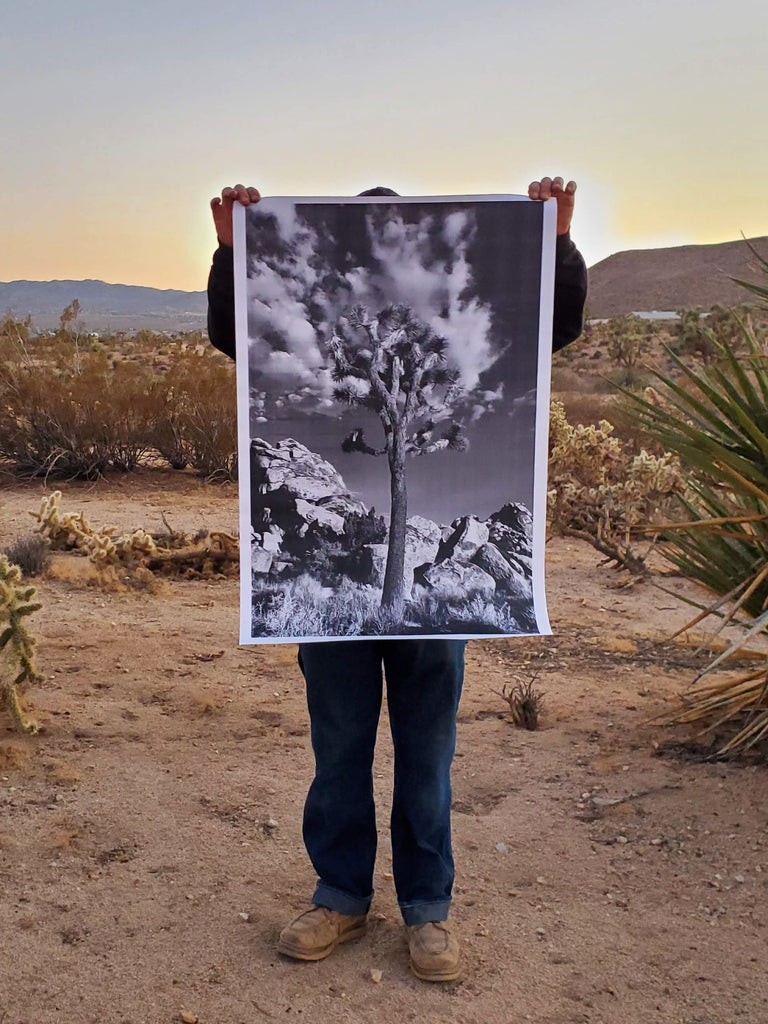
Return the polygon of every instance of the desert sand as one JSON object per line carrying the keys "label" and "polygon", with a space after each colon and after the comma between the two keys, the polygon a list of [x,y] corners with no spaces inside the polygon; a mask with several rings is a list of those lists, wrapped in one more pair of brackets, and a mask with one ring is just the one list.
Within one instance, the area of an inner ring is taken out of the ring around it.
{"label": "desert sand", "polygon": [[[589,546],[553,539],[547,549],[548,595],[553,637],[470,642],[454,772],[455,923],[461,937],[465,975],[459,983],[431,986],[412,977],[392,884],[387,828],[393,755],[383,714],[375,771],[381,840],[369,934],[316,964],[295,963],[275,953],[275,939],[288,918],[307,907],[315,879],[301,842],[301,811],[313,767],[302,683],[293,646],[237,647],[238,581],[165,581],[159,594],[101,588],[86,559],[61,554],[36,588],[45,607],[32,618],[44,682],[27,693],[43,732],[24,738],[0,722],[0,1022],[6,1024],[166,1024],[182,1020],[227,1024],[273,1021],[446,1024],[765,1024],[768,1014],[765,956],[768,909],[768,772],[764,761],[711,762],[685,732],[648,720],[674,706],[704,661],[692,641],[669,642],[669,635],[690,617],[690,608],[647,581],[625,589]],[[91,484],[65,484],[63,505],[100,523],[160,530],[163,511],[176,529],[236,528],[236,488],[208,485],[186,474],[144,471]],[[5,480],[0,495],[0,549],[34,525],[28,513],[53,486]],[[544,698],[539,730],[516,729],[500,692],[533,676]],[[693,586],[665,576],[663,586],[692,595]]]}

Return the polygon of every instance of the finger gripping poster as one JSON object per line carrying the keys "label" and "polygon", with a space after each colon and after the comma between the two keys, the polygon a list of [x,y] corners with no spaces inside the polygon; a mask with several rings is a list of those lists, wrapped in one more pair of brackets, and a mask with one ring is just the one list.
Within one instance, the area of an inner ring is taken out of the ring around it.
{"label": "finger gripping poster", "polygon": [[448,197],[270,198],[235,210],[235,284],[237,340],[241,545],[241,643],[386,637],[466,637],[549,633],[544,591],[543,555],[556,206],[513,196]]}

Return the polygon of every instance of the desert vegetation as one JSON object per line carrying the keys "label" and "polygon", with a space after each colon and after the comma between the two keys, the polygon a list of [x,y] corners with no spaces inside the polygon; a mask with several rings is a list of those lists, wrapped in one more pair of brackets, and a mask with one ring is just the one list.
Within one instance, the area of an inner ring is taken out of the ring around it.
{"label": "desert vegetation", "polygon": [[220,531],[202,531],[194,536],[172,529],[166,522],[167,532],[151,534],[141,527],[129,533],[118,534],[114,526],[93,527],[82,511],[75,513],[64,511],[61,505],[62,492],[56,491],[42,499],[39,511],[30,513],[38,524],[36,531],[37,538],[54,550],[75,551],[88,557],[92,564],[109,579],[114,579],[114,571],[117,567],[125,574],[124,578],[146,580],[148,574],[180,575],[189,578],[224,576],[236,571],[239,561],[239,541],[233,535]]}
{"label": "desert vegetation", "polygon": [[93,479],[111,470],[129,472],[141,465],[168,465],[176,469],[192,468],[203,476],[235,479],[237,460],[234,368],[210,347],[201,334],[166,336],[146,331],[134,335],[91,337],[79,328],[75,302],[63,311],[58,330],[34,335],[30,321],[6,316],[0,325],[0,462],[19,475]]}
{"label": "desert vegetation", "polygon": [[686,486],[678,458],[669,451],[657,455],[642,448],[637,452],[615,435],[613,425],[605,418],[595,425],[570,424],[562,402],[554,401],[551,405],[548,510],[552,529],[561,534],[586,541],[618,567],[640,575],[648,575],[647,563],[637,547],[636,532],[640,524],[646,532],[666,512],[671,513],[675,497],[684,493]]}
{"label": "desert vegetation", "polygon": [[[553,377],[548,508],[552,532],[588,542],[610,563],[637,578],[649,576],[648,552],[654,547],[677,571],[705,585],[715,596],[711,605],[702,600],[695,623],[709,614],[719,617],[719,628],[741,622],[746,642],[757,640],[768,626],[768,502],[766,402],[768,398],[767,313],[758,306],[681,311],[675,321],[648,321],[626,316],[590,323],[581,342],[557,357]],[[0,327],[0,467],[22,477],[85,478],[162,466],[212,479],[233,479],[237,469],[234,367],[210,348],[201,334],[167,336],[152,332],[94,337],[81,329],[76,302],[63,311],[57,331],[35,333],[30,320],[6,316]],[[25,577],[45,571],[49,549],[75,550],[96,564],[103,579],[169,575],[211,578],[235,573],[239,558],[238,539],[229,534],[150,533],[140,527],[126,534],[91,525],[80,512],[62,510],[59,495],[49,494],[36,514],[36,535],[17,538],[6,565],[23,564]],[[365,585],[367,562],[344,602],[326,600],[335,574],[355,578],[349,555],[330,542],[312,549],[313,528],[294,553],[297,566],[304,558],[313,573],[292,572],[289,585],[276,589],[265,579],[254,591],[255,607],[272,635],[282,634],[300,606],[310,635],[390,632],[379,588]],[[710,682],[710,675],[737,646],[714,659],[677,717],[681,721],[737,721],[738,727],[724,754],[768,736],[768,685],[764,665],[725,684]],[[490,633],[513,615],[507,594],[502,600],[478,594],[457,604],[450,628],[471,631],[480,621]],[[352,557],[361,557],[387,539],[383,519],[372,515],[350,516],[360,534]],[[417,583],[397,618],[401,628],[417,631],[429,618],[429,593]],[[338,399],[342,400],[356,365],[351,341],[337,352]],[[359,433],[343,442],[348,450],[379,455]],[[20,724],[20,706],[6,686],[3,700]],[[363,310],[358,325],[345,323],[339,331],[366,330]],[[427,452],[434,438],[415,438]]]}
{"label": "desert vegetation", "polygon": [[697,679],[698,686],[686,699],[676,722],[738,722],[739,729],[721,749],[721,754],[755,745],[768,736],[768,659],[764,655],[749,671],[720,682],[699,682],[753,641],[764,637],[768,624],[768,419],[768,339],[749,320],[737,318],[739,341],[714,327],[705,329],[708,345],[705,368],[692,367],[670,352],[679,370],[679,380],[657,372],[659,391],[653,400],[637,395],[628,396],[649,433],[676,452],[687,469],[687,488],[677,496],[682,513],[677,520],[662,527],[663,549],[668,559],[687,577],[701,582],[716,598],[711,604],[699,603],[700,612],[690,626],[712,615],[720,619],[715,635],[732,622],[743,626],[743,634],[710,662]]}
{"label": "desert vegetation", "polygon": [[43,680],[35,665],[35,641],[27,626],[27,618],[43,606],[33,600],[35,589],[24,585],[20,568],[11,563],[5,555],[0,555],[0,710],[6,709],[15,728],[25,733],[36,733],[38,725],[25,711],[22,694],[28,685]]}
{"label": "desert vegetation", "polygon": [[[201,332],[167,335],[150,331],[94,336],[82,330],[76,300],[62,312],[57,331],[36,332],[29,318],[3,317],[0,324],[0,466],[19,476],[92,479],[110,471],[129,472],[141,466],[161,466],[193,471],[209,479],[237,479],[236,405],[233,364],[210,346]],[[682,309],[678,321],[644,321],[632,315],[587,323],[583,339],[558,355],[553,372],[553,394],[562,404],[569,423],[591,427],[606,418],[612,425],[614,435],[635,454],[651,442],[639,427],[637,414],[618,401],[617,385],[640,391],[651,382],[654,368],[678,379],[681,364],[705,366],[713,359],[712,336],[743,352],[742,323],[758,337],[766,331],[768,314],[752,307],[733,311],[714,306],[708,313]],[[445,428],[428,437],[423,431],[412,438],[413,454],[462,443],[460,434]],[[345,451],[379,453],[358,434],[345,440]],[[339,363],[339,399],[346,402],[351,392],[347,370]],[[438,365],[431,372],[448,372]]]}

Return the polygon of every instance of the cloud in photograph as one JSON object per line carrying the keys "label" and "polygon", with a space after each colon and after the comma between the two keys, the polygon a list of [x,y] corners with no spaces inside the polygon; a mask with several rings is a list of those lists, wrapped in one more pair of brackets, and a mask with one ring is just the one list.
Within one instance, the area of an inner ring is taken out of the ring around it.
{"label": "cloud in photograph", "polygon": [[[504,390],[483,388],[480,377],[494,364],[504,345],[495,336],[492,306],[477,296],[469,254],[477,229],[474,210],[438,209],[410,220],[395,203],[359,208],[356,244],[333,226],[332,209],[273,199],[248,210],[248,269],[247,294],[251,376],[282,410],[289,394],[295,409],[332,414],[335,406],[327,343],[339,321],[354,305],[364,305],[373,315],[395,302],[405,304],[447,341],[447,364],[460,372],[461,391],[453,388],[449,410],[445,410],[445,395],[424,411],[437,421],[449,415],[475,421],[499,401]],[[364,239],[361,252],[360,231]]]}

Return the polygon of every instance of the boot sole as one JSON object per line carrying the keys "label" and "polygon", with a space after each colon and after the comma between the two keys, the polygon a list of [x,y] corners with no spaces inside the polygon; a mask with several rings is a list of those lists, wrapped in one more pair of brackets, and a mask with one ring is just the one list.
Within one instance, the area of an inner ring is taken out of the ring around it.
{"label": "boot sole", "polygon": [[418,970],[415,965],[411,963],[411,970],[414,975],[421,980],[435,982],[448,982],[458,980],[461,976],[461,968],[459,967],[442,971],[433,971],[431,972]]}
{"label": "boot sole", "polygon": [[366,932],[366,922],[343,933],[326,946],[319,949],[307,950],[292,946],[288,943],[280,942],[276,945],[278,952],[291,958],[306,961],[317,961],[325,958],[331,954],[337,946],[360,937]]}

